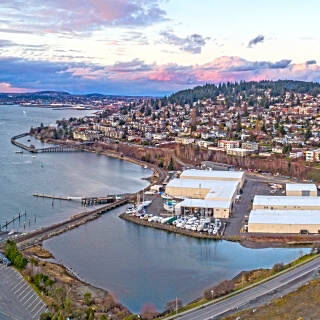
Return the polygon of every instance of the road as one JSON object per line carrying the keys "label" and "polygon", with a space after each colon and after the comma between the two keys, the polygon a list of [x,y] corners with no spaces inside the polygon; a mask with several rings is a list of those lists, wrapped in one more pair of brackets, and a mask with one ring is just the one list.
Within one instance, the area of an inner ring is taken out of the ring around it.
{"label": "road", "polygon": [[188,311],[183,314],[174,317],[166,318],[169,319],[192,320],[198,320],[219,319],[224,314],[233,310],[236,312],[238,308],[259,298],[264,295],[270,294],[289,283],[309,273],[313,272],[320,267],[320,257],[307,263],[282,274],[281,275],[261,284],[251,288],[222,301],[214,303],[209,303],[204,307],[195,309],[192,311]]}

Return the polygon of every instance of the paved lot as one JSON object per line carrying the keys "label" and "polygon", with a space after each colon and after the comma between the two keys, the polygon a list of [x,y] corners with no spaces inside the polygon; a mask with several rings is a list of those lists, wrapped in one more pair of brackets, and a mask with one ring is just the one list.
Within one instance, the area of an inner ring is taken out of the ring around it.
{"label": "paved lot", "polygon": [[246,219],[250,212],[252,207],[252,203],[251,201],[255,195],[264,195],[273,196],[271,195],[280,196],[285,196],[281,192],[285,189],[277,189],[272,195],[270,192],[271,189],[268,183],[272,182],[279,183],[283,185],[288,181],[279,180],[273,177],[267,176],[267,177],[260,175],[246,174],[245,182],[242,189],[243,191],[242,198],[241,202],[235,203],[231,216],[228,220],[228,225],[225,231],[224,235],[229,236],[237,235],[241,234],[241,230],[243,226],[247,223]]}
{"label": "paved lot", "polygon": [[4,264],[0,263],[0,319],[3,320],[11,319],[20,320],[24,320],[39,319],[40,314],[44,312],[46,308],[46,305],[18,272],[14,268],[5,266]]}

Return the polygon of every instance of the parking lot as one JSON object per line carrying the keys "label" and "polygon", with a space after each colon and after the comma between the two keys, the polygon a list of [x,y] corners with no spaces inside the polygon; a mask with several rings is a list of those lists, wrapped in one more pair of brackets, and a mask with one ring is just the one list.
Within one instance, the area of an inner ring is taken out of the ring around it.
{"label": "parking lot", "polygon": [[267,177],[259,175],[249,174],[251,175],[247,175],[242,189],[243,191],[240,202],[236,202],[233,208],[232,214],[228,220],[228,225],[225,231],[224,235],[228,236],[232,236],[241,234],[243,230],[243,226],[247,224],[248,216],[252,208],[252,201],[255,195],[284,196],[283,189],[272,189],[269,183],[276,182],[276,183],[284,185],[287,181],[280,180],[273,177]]}
{"label": "parking lot", "polygon": [[0,319],[3,320],[11,319],[20,320],[24,320],[39,319],[40,314],[46,310],[46,305],[40,298],[37,293],[33,290],[21,275],[12,267],[8,267],[1,263],[0,264]]}

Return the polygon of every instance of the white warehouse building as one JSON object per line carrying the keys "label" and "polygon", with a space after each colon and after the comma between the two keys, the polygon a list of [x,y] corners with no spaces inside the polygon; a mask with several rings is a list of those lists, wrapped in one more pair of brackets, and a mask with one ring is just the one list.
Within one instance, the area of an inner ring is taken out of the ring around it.
{"label": "white warehouse building", "polygon": [[175,211],[183,214],[186,210],[197,211],[204,215],[209,215],[218,218],[229,218],[237,194],[243,185],[244,181],[244,172],[228,171],[187,170],[182,172],[179,179],[174,179],[169,182],[166,187],[166,193],[170,196],[183,198],[184,200],[175,206]]}
{"label": "white warehouse building", "polygon": [[286,195],[289,196],[317,196],[317,189],[315,184],[293,184],[287,183],[286,186]]}
{"label": "white warehouse building", "polygon": [[313,196],[264,196],[258,195],[254,197],[252,209],[249,216],[248,223],[248,232],[259,233],[320,233],[320,198]]}

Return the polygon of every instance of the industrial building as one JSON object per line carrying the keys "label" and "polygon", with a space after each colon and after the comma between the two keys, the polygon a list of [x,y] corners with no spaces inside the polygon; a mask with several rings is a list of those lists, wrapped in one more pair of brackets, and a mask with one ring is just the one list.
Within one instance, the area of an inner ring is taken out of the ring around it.
{"label": "industrial building", "polygon": [[293,184],[287,183],[286,186],[286,195],[289,196],[317,196],[317,188],[315,184]]}
{"label": "industrial building", "polygon": [[259,233],[320,233],[320,215],[318,210],[252,210],[249,217],[248,232]]}
{"label": "industrial building", "polygon": [[301,191],[309,191],[309,194],[313,194],[313,189],[310,185],[292,184],[287,184],[286,187],[290,194],[297,194],[299,195],[283,196],[266,196],[258,195],[254,197],[252,208],[248,221],[248,232],[257,233],[320,233],[320,198],[316,196],[302,196],[303,192]]}
{"label": "industrial building", "polygon": [[255,195],[253,202],[252,210],[262,209],[275,210],[320,210],[320,199],[319,197],[308,197],[292,196],[288,197],[284,196],[271,196]]}
{"label": "industrial building", "polygon": [[229,181],[235,181],[239,182],[240,189],[243,186],[245,175],[243,171],[219,171],[197,170],[186,170],[181,173],[180,178],[183,179],[205,180]]}
{"label": "industrial building", "polygon": [[203,215],[208,215],[217,218],[228,218],[230,214],[237,195],[244,183],[244,172],[228,171],[189,170],[182,172],[179,179],[172,179],[166,186],[166,193],[170,196],[176,198],[181,198],[184,200],[175,206],[175,212],[178,214],[183,214],[186,212],[198,212]]}

